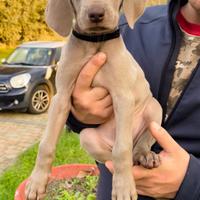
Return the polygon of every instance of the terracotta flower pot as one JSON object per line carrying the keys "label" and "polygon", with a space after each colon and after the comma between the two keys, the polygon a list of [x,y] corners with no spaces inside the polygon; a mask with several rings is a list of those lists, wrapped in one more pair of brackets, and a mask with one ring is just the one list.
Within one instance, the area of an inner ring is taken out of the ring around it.
{"label": "terracotta flower pot", "polygon": [[[59,180],[60,179],[69,179],[77,176],[80,172],[84,172],[88,173],[92,175],[97,175],[99,174],[98,167],[97,169],[96,165],[90,164],[68,164],[66,165],[59,166],[57,167],[53,167],[52,170],[50,181],[55,179]],[[26,179],[19,185],[15,193],[15,200],[25,200],[25,194],[24,196],[25,187],[27,180],[28,179]]]}

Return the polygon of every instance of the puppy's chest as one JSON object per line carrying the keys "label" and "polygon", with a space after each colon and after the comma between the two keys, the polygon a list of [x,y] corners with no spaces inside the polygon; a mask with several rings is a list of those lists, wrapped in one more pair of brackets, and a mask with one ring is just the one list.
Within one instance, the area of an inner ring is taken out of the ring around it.
{"label": "puppy's chest", "polygon": [[100,69],[95,76],[93,81],[92,86],[102,86],[108,89],[110,89],[118,87],[125,89],[125,88],[129,89],[133,89],[134,88],[130,87],[134,85],[133,80],[137,73],[137,71],[135,63],[132,57],[128,51],[127,51],[123,42],[121,38],[118,38],[113,40],[100,43],[92,43],[83,41],[78,45],[80,54],[79,59],[81,58],[80,66],[84,66],[84,63],[87,63],[88,61],[92,57],[99,52],[102,52],[106,54],[106,61],[102,67]]}
{"label": "puppy's chest", "polygon": [[110,53],[106,53],[107,57],[107,59],[105,63],[100,69],[95,76],[92,86],[102,86],[108,89],[112,89],[113,87],[117,88],[116,87],[124,89],[130,89],[132,90],[135,86],[134,77],[135,77],[137,73],[137,69],[135,67],[132,62],[127,62],[128,58],[127,56],[126,62],[123,62],[124,58],[119,55],[121,54],[115,55],[114,53],[111,55],[108,54]]}
{"label": "puppy's chest", "polygon": [[[114,70],[116,74],[117,72],[115,71],[117,67],[118,69],[117,62],[115,65],[115,58],[112,57],[116,57],[114,52],[111,56],[109,50],[106,49],[105,45],[99,45],[95,44],[97,45],[91,45],[93,46],[87,45],[83,51],[88,53],[83,53],[87,55],[83,57],[83,59],[82,63],[85,63],[85,61],[91,58],[97,54],[97,53],[102,52],[106,55],[106,59],[105,63],[101,67],[96,74],[93,80],[92,86],[94,87],[101,86],[106,87],[107,85],[107,81],[110,79],[114,72]],[[84,66],[83,64],[80,65]]]}

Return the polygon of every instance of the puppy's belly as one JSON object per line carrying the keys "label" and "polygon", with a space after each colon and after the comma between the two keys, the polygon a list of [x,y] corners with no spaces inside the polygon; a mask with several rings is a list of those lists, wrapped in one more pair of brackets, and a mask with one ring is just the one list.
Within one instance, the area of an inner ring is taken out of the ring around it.
{"label": "puppy's belly", "polygon": [[[150,103],[152,98],[148,98],[143,106],[141,107],[136,108],[136,109],[133,121],[133,135],[135,138],[133,142],[133,147],[135,146],[137,142],[140,137],[148,127],[148,123],[145,119],[144,114],[145,116],[145,109],[149,104]],[[100,142],[102,142],[108,146],[109,150],[112,149],[113,146],[115,141],[116,133],[116,129],[115,120],[113,116],[109,121],[104,124],[103,124],[97,128],[96,129],[96,134],[98,134],[100,140],[103,140]]]}

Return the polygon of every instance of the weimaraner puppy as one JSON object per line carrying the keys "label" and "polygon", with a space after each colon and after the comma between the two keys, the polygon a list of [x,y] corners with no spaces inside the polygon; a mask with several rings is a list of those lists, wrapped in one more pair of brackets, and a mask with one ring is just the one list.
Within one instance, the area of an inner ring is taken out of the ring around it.
{"label": "weimaraner puppy", "polygon": [[[132,174],[132,168],[133,164],[140,164],[148,168],[157,167],[160,163],[159,156],[150,151],[152,145],[155,141],[149,133],[147,128],[151,120],[161,124],[162,111],[160,105],[152,96],[148,83],[145,78],[143,71],[127,50],[119,33],[118,28],[119,15],[121,7],[131,28],[139,16],[143,13],[145,5],[145,0],[49,0],[46,12],[46,19],[49,26],[62,36],[68,36],[70,33],[69,39],[63,49],[56,77],[56,82],[57,94],[53,97],[49,112],[48,123],[43,137],[40,144],[36,164],[26,187],[26,196],[28,200],[34,200],[43,199],[51,169],[57,143],[60,133],[64,126],[68,116],[71,106],[70,98],[77,78],[82,68],[89,59],[98,52],[104,52],[107,56],[107,61],[97,74],[93,82],[93,86],[100,86],[106,88],[110,93],[113,101],[114,115],[104,124],[95,129],[86,129],[81,132],[80,138],[82,146],[99,162],[104,162],[107,160],[112,160],[114,165],[112,200],[136,200],[137,196],[134,178]],[[74,31],[70,34],[72,26]]]}

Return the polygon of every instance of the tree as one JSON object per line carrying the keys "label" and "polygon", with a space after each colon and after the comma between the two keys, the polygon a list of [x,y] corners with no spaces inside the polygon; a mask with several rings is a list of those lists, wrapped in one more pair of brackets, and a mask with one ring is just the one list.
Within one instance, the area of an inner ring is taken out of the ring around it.
{"label": "tree", "polygon": [[23,41],[27,41],[43,39],[48,39],[51,37],[58,38],[58,36],[51,31],[47,26],[45,22],[44,15],[46,4],[46,0],[1,0],[0,3],[0,43],[14,45]]}

